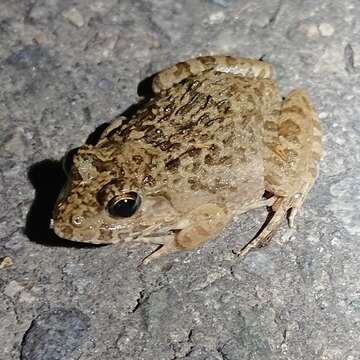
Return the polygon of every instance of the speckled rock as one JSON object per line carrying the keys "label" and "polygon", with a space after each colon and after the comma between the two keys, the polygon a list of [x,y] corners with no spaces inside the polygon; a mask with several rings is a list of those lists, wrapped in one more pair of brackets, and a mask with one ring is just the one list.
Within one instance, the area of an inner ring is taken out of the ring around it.
{"label": "speckled rock", "polygon": [[72,352],[82,344],[83,340],[89,326],[89,320],[86,316],[76,309],[67,309],[59,308],[48,312],[42,313],[32,322],[30,327],[23,338],[21,354],[21,359],[26,360],[58,360],[70,358]]}
{"label": "speckled rock", "polygon": [[[360,8],[357,0],[295,1],[227,0],[191,1],[137,0],[79,0],[75,2],[55,0],[1,0],[0,8],[0,259],[11,258],[13,264],[0,268],[0,360],[27,359],[146,360],[150,359],[171,360],[177,359],[208,360],[240,359],[353,360],[360,358],[359,220],[360,117],[359,58]],[[283,227],[268,246],[241,260],[231,253],[253,236],[266,217],[266,211],[257,210],[236,219],[220,237],[195,251],[168,256],[146,267],[139,267],[140,260],[154,248],[143,244],[123,244],[101,247],[73,244],[55,237],[48,228],[52,206],[64,180],[60,160],[67,151],[82,144],[97,127],[125,111],[138,101],[137,89],[143,90],[139,83],[164,67],[183,59],[199,55],[223,53],[263,59],[273,63],[284,95],[292,88],[303,87],[309,91],[318,111],[323,130],[324,150],[320,176],[292,230]]]}

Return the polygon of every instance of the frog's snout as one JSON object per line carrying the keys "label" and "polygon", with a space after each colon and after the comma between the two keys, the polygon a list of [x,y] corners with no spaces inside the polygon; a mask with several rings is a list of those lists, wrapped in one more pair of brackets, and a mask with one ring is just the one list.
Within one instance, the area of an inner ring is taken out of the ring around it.
{"label": "frog's snout", "polygon": [[51,219],[49,228],[53,230],[55,234],[61,238],[77,242],[94,243],[101,243],[103,242],[98,240],[99,235],[97,231],[91,226],[85,224],[80,228],[79,224],[78,227],[73,226],[74,222],[69,223],[65,223],[52,219]]}
{"label": "frog's snout", "polygon": [[64,206],[59,202],[55,207],[52,216],[50,220],[49,228],[54,231],[56,235],[64,239],[69,240],[80,242],[91,242],[97,235],[93,228],[89,225],[87,220],[84,216],[77,214],[72,215],[64,213]]}

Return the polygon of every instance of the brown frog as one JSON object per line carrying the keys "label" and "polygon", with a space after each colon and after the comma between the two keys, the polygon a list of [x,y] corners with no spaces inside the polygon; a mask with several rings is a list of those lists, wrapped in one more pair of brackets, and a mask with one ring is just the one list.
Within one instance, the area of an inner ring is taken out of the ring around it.
{"label": "brown frog", "polygon": [[116,243],[122,241],[142,241],[162,245],[146,258],[145,262],[173,251],[193,249],[218,235],[234,216],[254,208],[268,206],[272,211],[271,219],[259,234],[237,253],[244,255],[250,250],[265,245],[284,220],[289,214],[289,225],[293,226],[294,218],[317,177],[321,150],[321,136],[319,122],[307,94],[301,90],[294,90],[283,100],[279,95],[276,81],[272,79],[272,66],[262,61],[228,56],[205,56],[182,62],[157,74],[153,80],[154,96],[130,118],[121,117],[115,120],[106,128],[97,144],[81,146],[74,157],[67,184],[60,195],[54,210],[52,226],[56,234],[69,240],[99,244]]}

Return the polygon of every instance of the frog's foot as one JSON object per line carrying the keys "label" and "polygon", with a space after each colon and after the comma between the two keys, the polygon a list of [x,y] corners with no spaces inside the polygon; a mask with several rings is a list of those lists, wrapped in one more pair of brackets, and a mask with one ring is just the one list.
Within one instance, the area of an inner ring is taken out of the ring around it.
{"label": "frog's foot", "polygon": [[238,252],[235,253],[240,256],[244,256],[248,254],[251,250],[263,247],[267,245],[284,220],[289,210],[290,212],[288,219],[290,227],[293,227],[294,222],[294,218],[298,210],[302,205],[305,198],[306,193],[297,193],[291,197],[278,197],[276,201],[272,205],[273,214],[269,221],[256,237],[249,242]]}
{"label": "frog's foot", "polygon": [[160,72],[154,76],[152,87],[155,93],[158,93],[163,90],[171,88],[175,84],[179,83],[190,76],[198,74],[207,70],[214,69],[217,71],[229,73],[240,76],[255,78],[271,78],[273,71],[271,65],[262,61],[245,58],[237,58],[230,56],[225,56],[216,55],[212,56],[204,56],[187,60],[179,63]]}
{"label": "frog's foot", "polygon": [[290,228],[293,228],[294,226],[294,220],[296,215],[301,208],[305,199],[305,197],[306,193],[302,193],[298,192],[300,193],[296,193],[293,198],[293,202],[292,206],[289,210],[288,215],[288,223]]}

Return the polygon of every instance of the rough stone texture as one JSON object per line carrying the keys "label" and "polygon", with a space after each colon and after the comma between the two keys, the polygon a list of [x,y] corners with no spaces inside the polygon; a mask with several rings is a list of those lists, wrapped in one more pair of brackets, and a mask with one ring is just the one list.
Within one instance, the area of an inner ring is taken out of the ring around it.
{"label": "rough stone texture", "polygon": [[83,315],[79,310],[65,309],[55,309],[49,313],[45,311],[40,314],[32,323],[29,329],[24,337],[22,346],[21,359],[26,360],[59,360],[68,358],[68,354],[72,352],[81,345],[88,326],[88,318]]}
{"label": "rough stone texture", "polygon": [[[360,8],[357,0],[309,0],[249,1],[221,0],[175,1],[153,0],[1,0],[0,5],[0,153],[1,159],[0,258],[10,257],[13,265],[0,268],[0,359],[53,359],[109,360],[114,359],[212,359],[293,359],[360,360],[360,285],[359,281],[360,191],[360,98],[358,54],[360,50]],[[47,230],[52,205],[63,180],[58,161],[67,150],[81,144],[97,126],[112,119],[137,101],[136,90],[139,82],[156,71],[181,59],[207,53],[225,53],[264,59],[274,64],[284,94],[295,86],[308,88],[318,110],[323,127],[325,152],[320,177],[307,202],[294,232],[284,227],[269,247],[250,254],[243,260],[232,255],[231,249],[236,249],[254,234],[266,215],[265,211],[255,211],[239,218],[216,240],[191,253],[174,254],[141,269],[137,265],[153,247],[142,244],[96,247],[62,242]]]}

